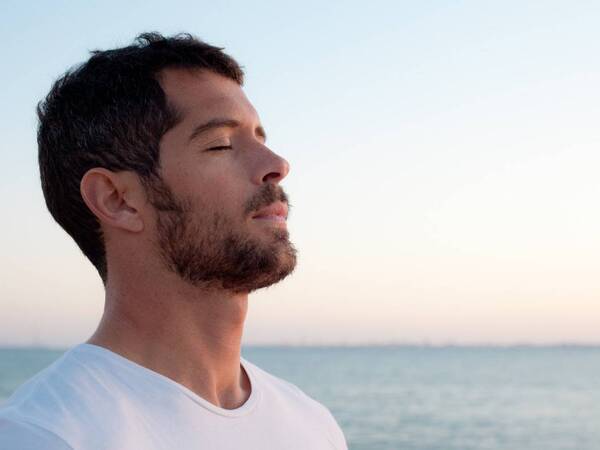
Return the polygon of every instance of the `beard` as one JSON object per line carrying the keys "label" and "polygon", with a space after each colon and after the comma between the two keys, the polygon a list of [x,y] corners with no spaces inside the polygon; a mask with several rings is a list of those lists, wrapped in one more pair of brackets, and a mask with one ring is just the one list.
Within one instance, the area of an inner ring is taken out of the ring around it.
{"label": "beard", "polygon": [[[270,286],[282,280],[294,271],[297,259],[297,251],[289,240],[289,234],[286,228],[273,227],[272,234],[268,240],[252,236],[250,232],[234,228],[234,221],[225,214],[224,210],[204,211],[195,211],[190,200],[177,198],[166,184],[159,177],[146,184],[151,203],[157,211],[157,237],[160,256],[168,269],[193,286],[213,290],[224,290],[234,293],[249,293],[258,289]],[[253,212],[276,201],[288,203],[287,196],[279,186],[267,183],[255,198],[247,203],[244,213],[246,217]],[[202,216],[201,223],[197,223],[195,219]]]}

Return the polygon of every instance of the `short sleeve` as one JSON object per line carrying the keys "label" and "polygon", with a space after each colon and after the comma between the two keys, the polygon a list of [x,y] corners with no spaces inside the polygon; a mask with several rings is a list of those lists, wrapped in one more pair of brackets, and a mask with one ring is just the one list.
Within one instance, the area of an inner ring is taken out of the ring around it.
{"label": "short sleeve", "polygon": [[337,450],[348,450],[347,443],[343,432],[336,420],[328,408],[325,407],[329,420],[329,427],[330,435],[332,436],[333,442]]}
{"label": "short sleeve", "polygon": [[0,449],[13,450],[74,450],[65,441],[53,433],[39,426],[27,423],[4,418],[0,417]]}

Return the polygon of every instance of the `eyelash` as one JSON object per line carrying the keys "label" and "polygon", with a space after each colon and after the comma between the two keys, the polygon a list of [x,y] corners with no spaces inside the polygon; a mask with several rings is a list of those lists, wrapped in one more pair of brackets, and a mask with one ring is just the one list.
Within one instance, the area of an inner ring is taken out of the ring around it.
{"label": "eyelash", "polygon": [[215,146],[217,147],[212,147],[206,150],[211,151],[218,151],[228,149],[232,149],[232,147],[230,146]]}

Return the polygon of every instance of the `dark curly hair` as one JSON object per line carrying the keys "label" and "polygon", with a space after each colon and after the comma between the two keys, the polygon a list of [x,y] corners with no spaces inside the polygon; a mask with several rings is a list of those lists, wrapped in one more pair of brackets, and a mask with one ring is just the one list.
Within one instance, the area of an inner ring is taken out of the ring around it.
{"label": "dark curly hair", "polygon": [[39,118],[38,139],[38,158],[42,188],[47,206],[54,219],[75,241],[84,254],[96,268],[105,284],[107,280],[106,252],[99,222],[83,201],[80,191],[80,181],[88,169],[101,167],[114,171],[135,171],[146,187],[155,185],[158,179],[159,145],[161,137],[178,122],[178,114],[168,103],[158,79],[161,70],[174,67],[209,70],[231,79],[242,85],[244,73],[238,63],[219,48],[205,43],[189,34],[179,34],[168,38],[156,33],[142,33],[131,46],[103,51],[95,50],[88,61],[71,69],[55,82],[46,98],[38,104],[37,113]]}

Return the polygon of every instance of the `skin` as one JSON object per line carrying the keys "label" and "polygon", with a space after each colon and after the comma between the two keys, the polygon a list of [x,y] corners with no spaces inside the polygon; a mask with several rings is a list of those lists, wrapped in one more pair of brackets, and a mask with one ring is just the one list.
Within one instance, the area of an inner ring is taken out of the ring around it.
{"label": "skin", "polygon": [[[248,398],[252,389],[247,376],[240,364],[241,342],[248,305],[248,295],[251,291],[277,282],[292,272],[296,262],[294,249],[289,241],[286,226],[275,222],[253,219],[254,210],[287,199],[279,184],[289,172],[289,163],[266,147],[258,115],[239,85],[231,80],[208,71],[168,69],[161,73],[160,82],[169,103],[179,111],[182,120],[164,135],[160,143],[160,176],[173,202],[165,204],[165,197],[146,189],[134,172],[113,172],[99,167],[88,171],[81,181],[81,193],[88,207],[98,217],[104,236],[108,267],[104,313],[97,330],[87,342],[104,347],[181,384],[215,405],[227,409],[239,408]],[[238,237],[239,248],[245,248],[244,260],[249,259],[249,269],[242,273],[237,262],[224,250],[232,247],[223,244],[225,238]],[[189,139],[196,126],[216,118],[235,119],[239,126],[215,128]],[[182,266],[191,267],[192,277],[187,277],[175,268],[169,257],[175,258],[191,248],[195,249]],[[219,271],[213,271],[212,277],[201,271],[214,261],[220,261]],[[185,207],[187,211],[167,211],[175,205]],[[231,149],[207,150],[229,145]]]}

